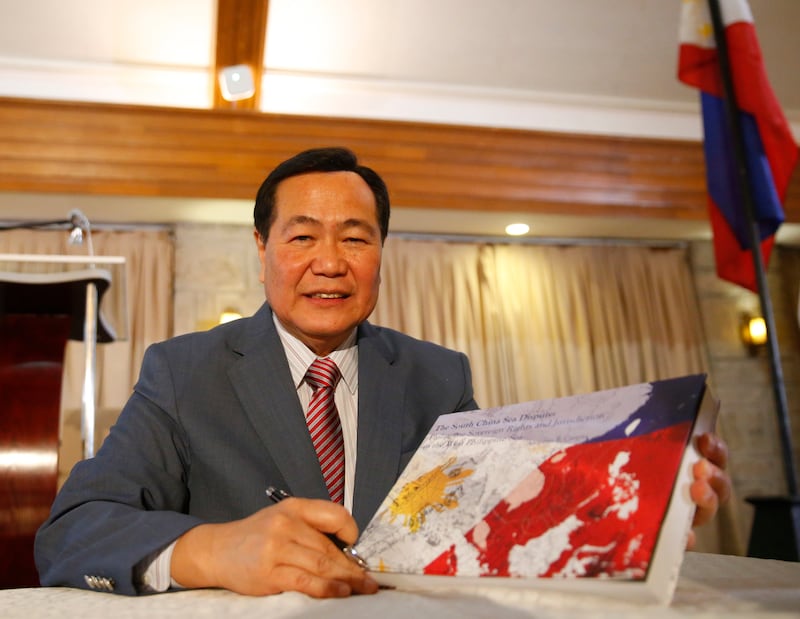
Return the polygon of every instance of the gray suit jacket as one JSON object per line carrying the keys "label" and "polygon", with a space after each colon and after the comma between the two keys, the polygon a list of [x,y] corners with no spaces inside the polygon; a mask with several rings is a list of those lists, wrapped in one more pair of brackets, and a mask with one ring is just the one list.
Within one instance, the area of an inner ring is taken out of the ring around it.
{"label": "gray suit jacket", "polygon": [[[270,484],[302,497],[328,498],[284,352],[272,320],[271,309],[265,304],[254,316],[220,326],[210,331],[182,336],[151,346],[146,353],[138,382],[116,425],[94,458],[77,464],[54,502],[50,517],[37,534],[35,554],[42,584],[86,587],[85,574],[113,580],[116,593],[135,594],[133,567],[149,554],[160,550],[198,523],[240,519],[268,505],[264,489]],[[438,415],[475,408],[468,359],[462,354],[366,323],[358,328],[359,366],[358,435],[353,514],[361,529],[365,526]]]}

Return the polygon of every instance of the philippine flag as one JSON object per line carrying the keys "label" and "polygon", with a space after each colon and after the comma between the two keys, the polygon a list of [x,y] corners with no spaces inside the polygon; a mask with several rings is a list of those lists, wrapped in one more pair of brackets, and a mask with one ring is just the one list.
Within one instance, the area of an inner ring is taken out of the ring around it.
{"label": "philippine flag", "polygon": [[[725,121],[722,80],[707,0],[684,0],[682,6],[678,76],[681,81],[700,90],[704,129],[704,144],[710,218],[712,226],[717,273],[719,277],[755,291],[757,286],[747,219],[739,183],[733,140]],[[766,266],[774,241],[774,235],[784,218],[782,206],[791,175],[798,158],[798,150],[787,122],[768,82],[751,12],[746,0],[719,0],[736,99],[739,108],[745,145],[747,168],[753,195],[754,216],[759,225],[761,251]]]}

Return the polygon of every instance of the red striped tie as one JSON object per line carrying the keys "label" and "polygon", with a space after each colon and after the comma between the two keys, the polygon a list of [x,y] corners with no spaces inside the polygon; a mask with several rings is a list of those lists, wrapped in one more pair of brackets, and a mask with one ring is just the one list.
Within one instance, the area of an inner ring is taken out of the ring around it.
{"label": "red striped tie", "polygon": [[318,358],[310,365],[305,377],[306,382],[312,387],[313,391],[307,415],[307,422],[312,441],[316,450],[329,494],[332,501],[342,503],[344,496],[344,448],[342,430],[334,399],[334,389],[341,376],[340,372],[334,361],[328,358]]}

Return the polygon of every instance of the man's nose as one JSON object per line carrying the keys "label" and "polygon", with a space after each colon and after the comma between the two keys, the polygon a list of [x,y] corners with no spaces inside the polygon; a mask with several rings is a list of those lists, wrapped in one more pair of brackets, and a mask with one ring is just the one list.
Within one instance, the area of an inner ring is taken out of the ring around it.
{"label": "man's nose", "polygon": [[316,253],[312,262],[312,272],[319,275],[334,276],[343,274],[347,269],[347,264],[342,249],[338,243],[331,241],[326,241],[318,245],[316,249]]}

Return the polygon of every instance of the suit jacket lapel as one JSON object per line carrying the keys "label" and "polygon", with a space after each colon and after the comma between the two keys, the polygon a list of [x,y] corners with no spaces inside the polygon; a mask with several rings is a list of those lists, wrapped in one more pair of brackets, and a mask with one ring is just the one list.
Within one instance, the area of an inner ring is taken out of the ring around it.
{"label": "suit jacket lapel", "polygon": [[283,348],[274,325],[270,308],[265,304],[246,324],[237,341],[231,343],[233,350],[242,357],[231,368],[228,373],[234,389],[257,434],[265,445],[269,455],[278,467],[289,492],[296,495],[314,498],[328,498],[328,493],[319,467],[308,466],[308,462],[315,462],[317,457],[307,429],[304,413],[297,396]]}
{"label": "suit jacket lapel", "polygon": [[[282,345],[274,325],[270,307],[266,304],[251,318],[247,319],[231,347],[241,358],[231,366],[228,375],[245,412],[268,453],[278,468],[286,484],[286,489],[297,496],[327,499],[328,493],[320,469],[307,463],[316,461],[317,457],[307,429],[304,413],[299,402]],[[403,409],[405,396],[402,384],[392,366],[395,354],[372,326],[365,322],[359,328],[359,383],[357,463],[353,515],[361,529],[367,524],[397,478],[401,458]]]}
{"label": "suit jacket lapel", "polygon": [[402,424],[405,393],[402,384],[392,366],[395,354],[372,326],[365,322],[359,328],[359,383],[357,461],[353,514],[359,526],[363,530],[396,480],[400,464],[403,428]]}

